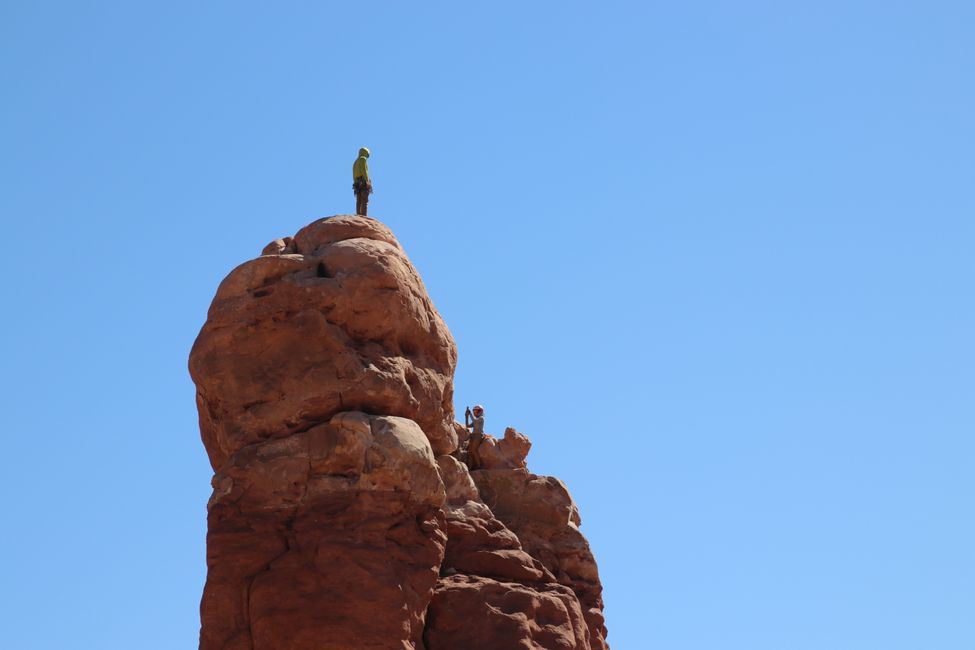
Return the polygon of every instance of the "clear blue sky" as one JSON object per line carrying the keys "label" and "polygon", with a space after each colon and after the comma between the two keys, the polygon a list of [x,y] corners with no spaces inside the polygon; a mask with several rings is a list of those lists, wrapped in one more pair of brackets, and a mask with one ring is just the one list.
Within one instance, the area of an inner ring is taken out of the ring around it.
{"label": "clear blue sky", "polygon": [[968,2],[647,2],[635,3],[13,2],[0,3],[0,210],[4,228],[2,350],[4,526],[1,648],[170,650],[195,647],[204,565],[205,506],[211,473],[199,437],[186,357],[218,282],[235,265],[317,217],[353,210],[349,170],[359,146],[369,146],[376,191],[369,209],[397,232],[458,341],[457,406],[483,401],[490,432],[513,424],[534,440],[530,469],[564,478],[578,502],[604,581],[610,641],[615,650],[961,650],[975,647],[975,426],[974,261],[975,5]]}

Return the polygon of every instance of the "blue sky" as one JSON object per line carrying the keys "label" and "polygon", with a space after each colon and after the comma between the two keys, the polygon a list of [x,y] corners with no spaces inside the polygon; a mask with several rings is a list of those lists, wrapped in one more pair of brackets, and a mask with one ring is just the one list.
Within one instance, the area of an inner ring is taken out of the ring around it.
{"label": "blue sky", "polygon": [[231,268],[315,218],[353,210],[349,169],[359,146],[370,146],[375,189],[369,210],[397,232],[458,342],[457,405],[485,403],[489,433],[514,425],[534,440],[530,469],[565,479],[577,501],[602,572],[611,645],[616,649],[723,650],[950,650],[975,647],[975,536],[973,459],[975,175],[973,4],[960,2],[676,2],[672,3],[201,3],[0,3],[0,208],[5,232],[2,344],[6,514],[0,647],[187,649],[196,644],[210,470],[199,438],[186,358],[217,284]]}

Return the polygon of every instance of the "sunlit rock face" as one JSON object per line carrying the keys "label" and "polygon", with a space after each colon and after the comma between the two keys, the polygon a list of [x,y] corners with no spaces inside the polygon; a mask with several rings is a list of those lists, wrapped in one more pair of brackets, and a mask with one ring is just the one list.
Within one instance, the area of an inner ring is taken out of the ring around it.
{"label": "sunlit rock face", "polygon": [[418,274],[389,230],[372,218],[339,216],[313,222],[276,250],[270,244],[263,255],[237,266],[221,283],[190,356],[190,373],[196,383],[201,432],[214,469],[219,468],[234,452],[250,444],[303,431],[341,411],[359,410],[411,418],[423,428],[436,454],[452,453],[457,443],[453,423],[452,382],[457,353],[451,334],[433,305]]}

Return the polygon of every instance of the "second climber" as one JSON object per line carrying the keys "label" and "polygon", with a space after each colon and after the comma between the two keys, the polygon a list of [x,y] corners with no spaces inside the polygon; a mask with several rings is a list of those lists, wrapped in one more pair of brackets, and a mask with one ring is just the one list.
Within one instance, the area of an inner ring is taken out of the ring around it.
{"label": "second climber", "polygon": [[471,430],[468,445],[468,465],[471,470],[478,469],[481,465],[479,453],[479,448],[484,437],[484,407],[480,405],[476,405],[472,408],[467,408],[465,414],[465,427]]}

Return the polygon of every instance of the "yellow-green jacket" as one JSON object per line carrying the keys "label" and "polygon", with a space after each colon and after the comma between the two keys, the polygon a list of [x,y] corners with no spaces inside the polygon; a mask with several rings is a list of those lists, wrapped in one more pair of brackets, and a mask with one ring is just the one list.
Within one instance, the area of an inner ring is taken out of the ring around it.
{"label": "yellow-green jacket", "polygon": [[370,153],[367,148],[364,147],[359,149],[359,156],[353,164],[353,181],[359,178],[364,178],[367,182],[371,182],[368,170],[367,158],[369,157]]}

